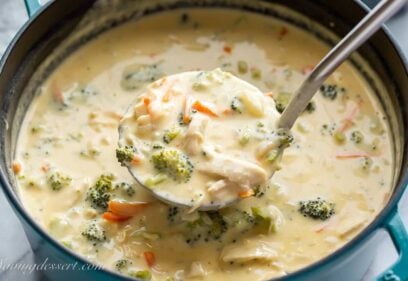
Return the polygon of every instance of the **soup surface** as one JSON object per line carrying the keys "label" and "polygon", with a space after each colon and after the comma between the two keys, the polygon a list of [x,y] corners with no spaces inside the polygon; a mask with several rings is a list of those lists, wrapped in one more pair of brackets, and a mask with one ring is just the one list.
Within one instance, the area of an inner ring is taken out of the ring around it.
{"label": "soup surface", "polygon": [[[28,112],[19,137],[17,154],[13,167],[23,202],[36,221],[65,246],[94,262],[128,275],[148,280],[262,280],[288,274],[320,259],[342,246],[372,221],[388,199],[391,186],[393,162],[392,145],[385,116],[370,87],[350,64],[346,63],[334,73],[313,99],[292,130],[293,141],[285,151],[280,164],[281,168],[265,186],[254,189],[254,194],[231,206],[218,211],[202,212],[168,206],[158,201],[138,185],[117,159],[118,126],[129,105],[135,100],[146,85],[162,77],[184,71],[199,71],[220,68],[237,76],[258,87],[279,113],[283,110],[292,94],[311,69],[327,51],[328,47],[309,34],[283,22],[262,16],[238,11],[197,9],[157,13],[136,22],[130,22],[104,33],[78,50],[62,63],[40,88]],[[242,122],[242,128],[237,124],[235,139],[221,130],[213,135],[226,142],[218,151],[226,151],[232,143],[242,141],[235,155],[245,157],[254,136],[270,129],[262,124],[252,126],[244,140],[239,135],[247,129],[248,122]],[[164,145],[163,135],[153,139],[160,146]],[[180,131],[180,141],[188,137],[187,131]],[[173,119],[180,113],[174,112]]]}

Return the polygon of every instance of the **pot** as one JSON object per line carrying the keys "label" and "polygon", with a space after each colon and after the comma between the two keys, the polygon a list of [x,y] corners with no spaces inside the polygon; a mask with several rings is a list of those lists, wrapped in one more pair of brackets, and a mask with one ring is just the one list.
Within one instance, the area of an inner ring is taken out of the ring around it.
{"label": "pot", "polygon": [[[40,81],[42,76],[37,73],[40,65],[75,27],[94,1],[89,0],[77,1],[65,0],[51,1],[42,8],[37,0],[26,0],[26,6],[31,17],[14,39],[5,53],[0,63],[0,170],[0,179],[1,185],[11,205],[22,223],[32,247],[36,249],[36,258],[39,266],[44,265],[45,274],[52,280],[132,280],[105,269],[99,269],[75,253],[61,246],[34,221],[23,207],[17,193],[13,174],[10,169],[15,150],[16,142],[20,126],[33,94],[30,88],[36,88],[32,78],[34,73]],[[396,158],[395,185],[391,199],[374,221],[345,246],[319,261],[307,267],[275,280],[360,280],[366,271],[374,256],[378,239],[378,233],[382,228],[389,233],[399,253],[399,260],[376,280],[408,280],[408,234],[398,213],[398,203],[408,183],[408,62],[397,46],[392,36],[386,29],[381,29],[360,50],[361,55],[377,73],[387,88],[387,92],[376,91],[390,121],[392,134],[396,145],[395,154]],[[289,21],[311,32],[332,44],[333,40],[325,37],[300,20],[296,20],[271,7],[283,5],[316,21],[341,37],[366,14],[366,7],[360,3],[351,1],[297,0],[254,0],[250,1],[236,0],[199,0],[162,0],[156,8],[146,9],[147,14],[163,9],[194,6],[220,6],[238,9],[244,9]],[[89,32],[87,36],[78,37],[66,50],[67,55],[82,44],[104,30],[136,16],[131,14],[107,21],[108,24]],[[361,69],[363,75],[375,88],[375,84],[368,74]],[[140,0],[131,4],[137,5],[148,1]],[[57,63],[50,64],[50,72]],[[64,270],[61,265],[72,265]],[[271,1],[276,5],[269,5]]]}

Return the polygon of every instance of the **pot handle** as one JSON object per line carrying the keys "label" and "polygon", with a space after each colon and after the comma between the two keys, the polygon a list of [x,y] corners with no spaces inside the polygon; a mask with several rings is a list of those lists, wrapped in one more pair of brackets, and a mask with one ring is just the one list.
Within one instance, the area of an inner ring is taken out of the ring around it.
{"label": "pot handle", "polygon": [[388,269],[375,279],[378,281],[404,281],[408,280],[408,233],[400,216],[397,209],[389,215],[390,216],[385,225],[385,229],[389,234],[399,254],[398,260]]}
{"label": "pot handle", "polygon": [[41,4],[39,0],[24,0],[28,16],[31,18],[41,7]]}

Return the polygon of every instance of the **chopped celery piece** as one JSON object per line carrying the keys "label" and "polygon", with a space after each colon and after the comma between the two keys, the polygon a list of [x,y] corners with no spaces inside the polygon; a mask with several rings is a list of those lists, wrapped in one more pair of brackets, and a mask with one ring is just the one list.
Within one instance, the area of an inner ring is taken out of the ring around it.
{"label": "chopped celery piece", "polygon": [[336,142],[340,144],[344,143],[346,141],[346,137],[344,133],[340,132],[335,132],[333,136]]}
{"label": "chopped celery piece", "polygon": [[238,72],[241,74],[246,74],[248,71],[248,66],[247,62],[240,60],[240,62],[239,60],[237,64],[238,68]]}

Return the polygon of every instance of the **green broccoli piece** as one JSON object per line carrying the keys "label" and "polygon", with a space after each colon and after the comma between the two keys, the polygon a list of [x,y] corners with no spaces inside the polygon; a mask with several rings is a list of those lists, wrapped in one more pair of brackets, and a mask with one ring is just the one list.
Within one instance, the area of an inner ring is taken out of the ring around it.
{"label": "green broccoli piece", "polygon": [[126,195],[130,197],[131,197],[135,194],[135,190],[134,188],[131,184],[124,182],[122,182],[115,185],[115,189],[120,190]]}
{"label": "green broccoli piece", "polygon": [[276,226],[273,220],[269,215],[264,213],[259,207],[252,207],[251,209],[252,215],[254,219],[254,225],[257,226],[263,231],[267,233],[275,232],[277,231]]}
{"label": "green broccoli piece", "polygon": [[345,92],[345,88],[341,87],[336,86],[338,85],[332,84],[323,84],[320,88],[321,94],[322,92],[323,97],[327,98],[331,100],[335,100],[338,94],[343,93]]}
{"label": "green broccoli piece", "polygon": [[102,229],[101,226],[98,225],[94,222],[92,222],[92,223],[88,225],[86,229],[81,233],[88,241],[95,242],[94,246],[97,242],[101,242],[106,241],[106,235],[105,230]]}
{"label": "green broccoli piece", "polygon": [[163,142],[167,144],[168,144],[176,138],[180,133],[180,129],[175,127],[171,129],[165,131],[163,137]]}
{"label": "green broccoli piece", "polygon": [[176,181],[183,182],[187,182],[190,178],[194,167],[187,156],[181,152],[177,150],[173,149],[163,149],[163,150],[153,153],[151,157],[151,160],[155,169],[159,170],[158,171],[167,175],[171,178]]}
{"label": "green broccoli piece", "polygon": [[142,271],[131,272],[130,275],[132,277],[145,281],[150,281],[152,279],[152,275],[150,271],[146,270],[142,270]]}
{"label": "green broccoli piece", "polygon": [[128,260],[124,259],[122,259],[118,260],[115,264],[115,267],[118,272],[120,272],[124,269],[129,265],[133,263],[132,262]]}
{"label": "green broccoli piece", "polygon": [[318,198],[314,200],[302,201],[299,202],[299,212],[305,216],[305,217],[309,217],[315,219],[321,220],[325,220],[329,218],[334,214],[335,214],[335,208],[334,210],[335,205],[332,203],[330,203],[325,200],[318,197]]}
{"label": "green broccoli piece", "polygon": [[364,135],[359,131],[353,131],[351,134],[350,140],[351,139],[355,144],[359,144],[362,143],[364,139]]}
{"label": "green broccoli piece", "polygon": [[315,111],[316,107],[315,103],[312,101],[308,103],[305,109],[305,111],[309,113],[313,113]]}
{"label": "green broccoli piece", "polygon": [[279,144],[279,148],[284,148],[288,147],[292,143],[294,139],[293,136],[290,131],[286,129],[281,128],[272,133],[274,134],[278,137],[280,145]]}
{"label": "green broccoli piece", "polygon": [[111,197],[110,193],[109,193],[112,189],[112,185],[113,175],[101,175],[93,186],[88,189],[86,200],[90,202],[92,207],[96,209],[99,209],[106,210],[109,201]]}
{"label": "green broccoli piece", "polygon": [[127,146],[123,147],[120,147],[116,149],[116,157],[121,166],[126,166],[125,163],[132,161],[133,158],[135,153],[137,152],[137,149],[135,147],[131,146]]}
{"label": "green broccoli piece", "polygon": [[241,109],[242,105],[238,97],[234,97],[231,102],[230,108],[235,112],[240,113],[241,115],[242,111]]}
{"label": "green broccoli piece", "polygon": [[248,66],[247,62],[241,60],[237,62],[238,71],[240,74],[244,74],[248,72]]}
{"label": "green broccoli piece", "polygon": [[58,172],[55,172],[48,177],[47,181],[52,190],[58,191],[59,190],[70,185],[72,181],[72,178],[68,176],[62,174]]}
{"label": "green broccoli piece", "polygon": [[291,98],[291,93],[287,92],[279,92],[277,96],[275,97],[274,98],[276,110],[280,113],[282,113],[286,107],[288,105]]}

